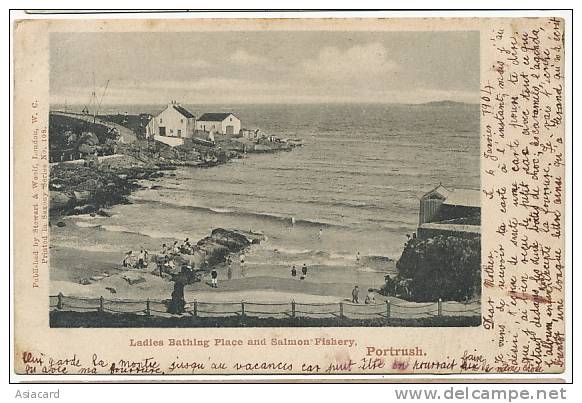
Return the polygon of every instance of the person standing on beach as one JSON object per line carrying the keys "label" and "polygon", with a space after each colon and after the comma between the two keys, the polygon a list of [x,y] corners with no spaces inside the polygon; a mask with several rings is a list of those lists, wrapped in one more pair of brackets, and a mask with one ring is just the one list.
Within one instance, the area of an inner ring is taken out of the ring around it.
{"label": "person standing on beach", "polygon": [[246,255],[242,254],[240,256],[240,261],[241,277],[245,277],[245,256]]}
{"label": "person standing on beach", "polygon": [[291,271],[291,275],[294,279],[297,275],[297,271],[295,265],[293,265]]}
{"label": "person standing on beach", "polygon": [[361,256],[359,250],[356,255],[356,260],[357,264],[359,264],[361,259]]}
{"label": "person standing on beach", "polygon": [[174,241],[174,243],[172,247],[172,252],[176,254],[179,254],[180,250],[178,245],[178,241]]}
{"label": "person standing on beach", "polygon": [[304,263],[302,267],[302,275],[300,279],[303,280],[307,276],[307,272],[308,272],[306,264]]}
{"label": "person standing on beach", "polygon": [[140,269],[144,268],[144,250],[142,249],[139,254],[138,257],[137,268]]}
{"label": "person standing on beach", "polygon": [[230,256],[228,256],[226,257],[227,273],[227,279],[230,280],[232,279],[232,265],[231,267],[232,261]]}
{"label": "person standing on beach", "polygon": [[168,256],[164,256],[160,259],[158,259],[158,263],[157,261],[159,272],[159,276],[162,277],[163,277],[163,275],[164,269],[169,268],[169,263],[168,265],[169,259],[169,257]]}
{"label": "person standing on beach", "polygon": [[358,304],[360,302],[358,301],[359,295],[359,289],[357,285],[356,285],[352,291],[352,303],[354,303]]}
{"label": "person standing on beach", "polygon": [[216,288],[217,288],[217,280],[218,274],[216,270],[214,268],[211,272],[211,287]]}
{"label": "person standing on beach", "polygon": [[321,240],[322,238],[323,233],[323,229],[321,228],[320,227],[318,234],[318,239]]}

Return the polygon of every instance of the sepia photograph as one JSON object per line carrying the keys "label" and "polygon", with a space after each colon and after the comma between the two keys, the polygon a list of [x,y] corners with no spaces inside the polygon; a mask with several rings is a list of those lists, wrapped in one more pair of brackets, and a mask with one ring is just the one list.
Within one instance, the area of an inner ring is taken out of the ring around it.
{"label": "sepia photograph", "polygon": [[480,31],[368,31],[256,31],[202,32],[52,32],[49,39],[50,93],[49,127],[50,327],[460,327],[481,325],[480,58]]}
{"label": "sepia photograph", "polygon": [[409,13],[410,18],[387,13],[275,13],[176,12],[120,15],[19,13],[13,24],[14,65],[13,174],[14,259],[11,274],[13,321],[12,365],[16,381],[142,382],[141,374],[159,382],[277,382],[429,382],[443,379],[541,382],[567,379],[571,370],[571,264],[569,199],[572,179],[569,174],[571,131],[566,121],[571,105],[567,12],[532,12],[517,15],[476,13],[459,16]]}

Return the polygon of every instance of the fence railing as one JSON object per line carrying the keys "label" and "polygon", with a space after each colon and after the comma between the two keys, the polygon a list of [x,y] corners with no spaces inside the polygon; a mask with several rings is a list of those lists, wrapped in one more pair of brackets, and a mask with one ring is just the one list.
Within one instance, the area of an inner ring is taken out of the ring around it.
{"label": "fence railing", "polygon": [[[186,304],[184,313],[196,317],[225,317],[230,316],[272,318],[297,318],[301,317],[326,318],[366,319],[381,318],[421,318],[439,316],[481,316],[481,308],[475,301],[467,303],[445,302],[441,301],[426,303],[394,303],[389,300],[368,304],[358,304],[345,301],[334,303],[302,303],[294,301],[286,302],[254,302],[250,301],[230,302],[204,302],[195,300]],[[49,308],[61,311],[92,312],[108,312],[118,314],[133,314],[149,316],[173,316],[167,311],[167,301],[143,300],[109,300],[102,297],[94,298],[75,297],[58,294],[49,297]]]}

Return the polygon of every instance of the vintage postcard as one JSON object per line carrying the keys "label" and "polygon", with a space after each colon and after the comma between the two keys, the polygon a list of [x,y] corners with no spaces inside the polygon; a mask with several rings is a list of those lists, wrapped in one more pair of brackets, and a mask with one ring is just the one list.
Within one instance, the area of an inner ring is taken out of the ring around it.
{"label": "vintage postcard", "polygon": [[14,220],[15,224],[13,372],[23,376],[53,375],[57,381],[77,375],[315,375],[324,379],[326,375],[561,374],[566,370],[565,183],[565,21],[561,18],[338,18],[316,19],[224,18],[63,19],[46,17],[14,21]]}

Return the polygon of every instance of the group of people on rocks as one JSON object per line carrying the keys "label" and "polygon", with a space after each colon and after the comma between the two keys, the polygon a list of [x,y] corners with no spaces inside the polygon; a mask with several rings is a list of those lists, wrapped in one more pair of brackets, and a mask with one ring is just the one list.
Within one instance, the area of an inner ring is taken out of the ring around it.
{"label": "group of people on rocks", "polygon": [[[163,244],[158,260],[158,264],[160,269],[160,277],[164,271],[169,272],[173,271],[176,265],[175,257],[181,254],[194,254],[194,248],[187,237],[181,245],[176,241],[171,245]],[[210,273],[210,278],[211,280],[210,285],[213,289],[218,287],[218,271],[213,268]],[[232,270],[231,266],[232,260],[230,256],[227,256],[225,262],[228,268],[227,274],[229,281],[232,277]],[[240,260],[241,276],[245,277],[245,255],[241,253]],[[192,270],[192,267],[187,266],[188,270]]]}
{"label": "group of people on rocks", "polygon": [[[170,245],[165,243],[162,246],[157,259],[157,263],[159,267],[160,277],[165,268],[170,269],[169,272],[176,266],[175,257],[181,254],[193,254],[194,249],[187,237],[184,242],[181,244],[177,241]],[[149,251],[144,247],[137,255],[131,250],[126,253],[122,261],[122,267],[126,268],[141,269],[147,269],[150,261]]]}
{"label": "group of people on rocks", "polygon": [[144,269],[148,267],[149,259],[149,254],[148,250],[144,248],[136,255],[134,254],[132,250],[128,251],[125,256],[122,262],[122,266],[125,268],[129,268]]}
{"label": "group of people on rocks", "polygon": [[193,254],[194,249],[187,237],[181,245],[178,244],[178,241],[174,241],[172,245],[163,244],[161,249],[160,254],[164,256],[174,254]]}
{"label": "group of people on rocks", "polygon": [[410,297],[411,293],[410,287],[411,283],[411,279],[407,278],[402,278],[399,276],[393,278],[389,275],[385,275],[385,283],[382,289],[384,295],[392,295],[398,297],[402,297],[406,298]]}
{"label": "group of people on rocks", "polygon": [[[122,262],[122,268],[141,269],[147,269],[149,265],[150,260],[149,251],[144,248],[137,255],[131,250],[126,253]],[[171,267],[175,266],[173,258],[170,254],[163,253],[157,262],[160,270],[160,277],[162,274],[163,268],[164,266]],[[165,243],[164,246],[165,249]]]}

